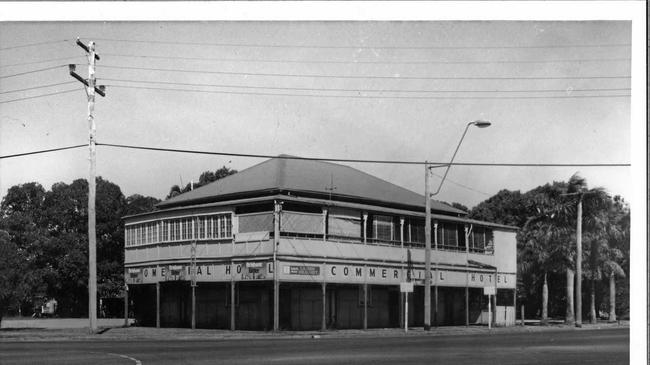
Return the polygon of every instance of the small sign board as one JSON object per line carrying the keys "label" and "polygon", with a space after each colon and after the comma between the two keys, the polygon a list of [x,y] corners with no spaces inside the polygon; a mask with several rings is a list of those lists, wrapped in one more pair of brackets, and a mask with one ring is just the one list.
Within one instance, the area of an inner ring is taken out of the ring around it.
{"label": "small sign board", "polygon": [[401,282],[400,285],[400,292],[403,292],[408,293],[413,292],[413,290],[414,286],[412,282]]}
{"label": "small sign board", "polygon": [[496,288],[493,286],[489,286],[491,287],[484,287],[484,295],[495,295],[496,293]]}
{"label": "small sign board", "polygon": [[284,270],[285,274],[296,275],[300,275],[319,276],[320,274],[320,267],[316,266],[297,266],[291,265],[289,266],[284,266]]}

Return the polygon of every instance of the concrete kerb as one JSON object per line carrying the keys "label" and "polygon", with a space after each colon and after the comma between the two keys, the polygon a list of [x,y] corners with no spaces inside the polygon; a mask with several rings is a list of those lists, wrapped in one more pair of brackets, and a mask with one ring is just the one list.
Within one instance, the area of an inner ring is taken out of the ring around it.
{"label": "concrete kerb", "polygon": [[484,326],[474,326],[440,327],[425,331],[421,328],[410,328],[408,333],[404,333],[402,329],[393,328],[385,329],[351,330],[305,331],[282,331],[276,332],[254,331],[238,331],[203,329],[167,328],[129,327],[104,327],[101,334],[89,334],[87,328],[65,329],[6,329],[0,330],[0,341],[4,342],[13,341],[136,341],[156,340],[165,341],[196,341],[252,339],[289,339],[293,338],[312,339],[375,337],[434,336],[491,335],[518,333],[523,334],[537,332],[597,330],[611,328],[629,328],[629,321],[620,323],[612,323],[584,324],[582,328],[567,325],[498,327],[490,329]]}

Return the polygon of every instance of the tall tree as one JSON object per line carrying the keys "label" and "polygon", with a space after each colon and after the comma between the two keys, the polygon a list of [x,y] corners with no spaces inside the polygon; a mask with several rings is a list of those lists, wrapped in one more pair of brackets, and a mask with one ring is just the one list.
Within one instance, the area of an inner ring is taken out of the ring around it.
{"label": "tall tree", "polygon": [[139,194],[135,194],[126,198],[125,204],[124,215],[133,215],[148,212],[155,210],[155,206],[161,201],[158,199],[153,197],[143,196]]}
{"label": "tall tree", "polygon": [[18,246],[11,241],[9,235],[6,231],[0,230],[0,324],[3,315],[10,306],[15,306],[19,305],[26,289],[25,281],[23,275],[24,261],[21,257]]}
{"label": "tall tree", "polygon": [[[591,260],[595,263],[597,260],[598,250],[596,246],[600,240],[599,233],[603,230],[606,223],[601,213],[607,204],[609,197],[603,188],[596,188],[588,189],[587,180],[576,173],[572,175],[568,182],[566,195],[569,203],[576,206],[576,247],[582,254],[578,257],[582,263],[585,251],[583,248],[583,223],[585,228],[591,230],[591,240],[592,246],[590,250],[592,255]],[[578,281],[576,311],[576,315],[580,316],[577,323],[582,323],[582,277],[584,273],[582,271],[582,264],[576,266],[578,270],[576,281]],[[593,311],[591,317],[595,323],[595,280],[592,275],[590,284],[591,302]],[[592,270],[593,275],[597,274],[597,270]]]}
{"label": "tall tree", "polygon": [[[87,201],[88,185],[86,180],[78,179],[69,184],[61,182],[55,184],[46,192],[37,182],[13,186],[0,204],[0,228],[7,231],[10,241],[18,247],[23,262],[24,282],[28,287],[21,301],[30,302],[36,297],[44,296],[57,298],[62,315],[85,315],[87,308],[87,261],[88,249],[87,226]],[[98,297],[118,297],[123,287],[123,223],[121,218],[127,212],[135,214],[150,210],[158,200],[150,197],[136,196],[125,199],[118,185],[97,177],[97,206],[96,215],[97,239]]]}
{"label": "tall tree", "polygon": [[529,266],[542,272],[542,309],[541,318],[544,325],[548,320],[548,288],[549,284],[548,277],[549,273],[561,271],[563,267],[567,265],[566,258],[568,256],[566,243],[571,233],[566,223],[567,215],[564,206],[560,204],[561,195],[564,190],[564,184],[555,182],[534,189],[525,194],[525,200],[524,204],[529,214],[527,221],[520,233],[520,240],[524,241],[523,251],[529,255],[524,256],[520,266],[525,269]]}

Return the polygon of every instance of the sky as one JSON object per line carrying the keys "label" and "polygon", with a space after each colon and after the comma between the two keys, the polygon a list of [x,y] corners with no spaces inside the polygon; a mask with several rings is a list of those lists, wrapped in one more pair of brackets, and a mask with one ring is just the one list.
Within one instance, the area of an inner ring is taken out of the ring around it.
{"label": "sky", "polygon": [[[456,156],[456,162],[503,163],[631,163],[632,132],[630,108],[631,21],[287,21],[57,22],[0,22],[0,156],[88,143],[87,98],[80,84],[68,75],[67,63],[77,63],[77,73],[87,76],[85,53],[73,40],[96,41],[98,84],[107,85],[106,98],[97,96],[95,110],[98,143],[265,155],[287,154],[305,157],[449,162],[468,121],[489,120],[490,128],[470,128]],[[97,174],[119,185],[125,195],[138,194],[164,199],[172,185],[196,181],[202,172],[225,166],[242,171],[261,159],[143,151],[97,146]],[[630,167],[500,167],[452,166],[437,199],[472,207],[503,189],[526,191],[551,181],[566,181],[576,172],[586,178],[590,187],[601,186],[611,193],[631,200]],[[88,149],[78,149],[0,160],[0,196],[11,186],[36,180],[48,190],[53,183],[88,177]],[[424,190],[424,168],[420,165],[350,163],[349,165],[421,194]],[[431,188],[436,191],[443,169],[435,169]],[[65,93],[18,101],[11,100],[61,91]]]}

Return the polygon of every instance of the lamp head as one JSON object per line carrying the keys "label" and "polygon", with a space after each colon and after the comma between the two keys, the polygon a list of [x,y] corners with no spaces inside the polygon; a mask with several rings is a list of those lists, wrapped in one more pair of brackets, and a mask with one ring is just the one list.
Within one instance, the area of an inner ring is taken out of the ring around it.
{"label": "lamp head", "polygon": [[489,121],[477,120],[471,123],[480,128],[485,128],[490,126],[491,124]]}

